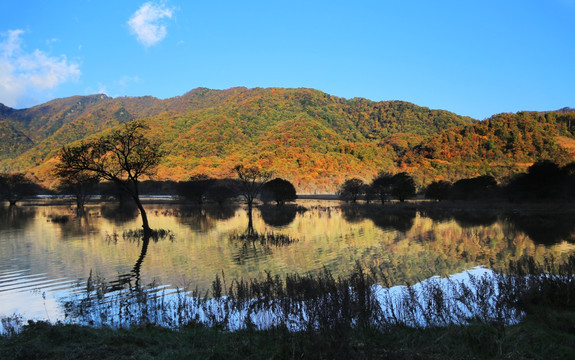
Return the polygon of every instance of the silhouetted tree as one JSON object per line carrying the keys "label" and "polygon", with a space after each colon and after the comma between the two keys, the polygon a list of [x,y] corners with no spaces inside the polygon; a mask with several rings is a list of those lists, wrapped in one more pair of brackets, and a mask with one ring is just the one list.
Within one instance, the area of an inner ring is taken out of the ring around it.
{"label": "silhouetted tree", "polygon": [[462,179],[455,182],[452,187],[451,195],[454,199],[461,200],[472,200],[492,198],[496,193],[497,189],[497,183],[493,176],[488,175],[484,175],[468,179]]}
{"label": "silhouetted tree", "polygon": [[347,180],[343,183],[338,191],[339,198],[346,201],[351,201],[352,203],[356,203],[357,199],[363,194],[364,184],[363,180],[357,178],[353,178]]}
{"label": "silhouetted tree", "polygon": [[407,199],[412,197],[416,195],[416,190],[415,183],[413,179],[409,174],[404,172],[394,175],[392,179],[393,183],[391,193],[396,198],[401,202],[403,202]]}
{"label": "silhouetted tree", "polygon": [[85,172],[92,174],[100,179],[111,181],[132,197],[139,210],[142,219],[145,238],[151,235],[151,229],[149,225],[146,212],[140,200],[139,182],[142,176],[149,176],[153,174],[163,154],[159,143],[151,140],[141,132],[149,127],[139,121],[133,121],[124,124],[121,128],[114,130],[111,134],[103,136],[97,139],[83,142],[77,145],[66,146],[60,152],[60,161],[55,168],[59,177],[72,177],[77,174]]}
{"label": "silhouetted tree", "polygon": [[234,168],[238,177],[238,193],[245,198],[248,208],[248,225],[247,234],[254,234],[252,211],[254,201],[261,192],[263,186],[271,177],[271,172],[265,171],[255,167],[248,168],[241,165],[239,165]]}
{"label": "silhouetted tree", "polygon": [[235,181],[228,179],[222,179],[220,180],[216,180],[214,184],[209,188],[206,194],[207,199],[214,201],[221,206],[226,202],[238,196],[237,184]]}
{"label": "silhouetted tree", "polygon": [[253,167],[248,168],[238,164],[234,169],[238,177],[238,190],[240,195],[244,197],[247,203],[250,214],[252,209],[254,201],[260,193],[264,184],[271,178],[271,172],[266,171]]}
{"label": "silhouetted tree", "polygon": [[506,185],[506,195],[513,201],[520,200],[543,201],[563,199],[569,198],[572,193],[571,187],[573,183],[573,179],[569,172],[572,171],[571,165],[561,168],[553,162],[546,160],[536,162],[528,168],[527,173],[517,175]]}
{"label": "silhouetted tree", "polygon": [[530,166],[528,170],[528,182],[529,180],[530,190],[535,198],[539,200],[557,199],[563,195],[564,189],[563,189],[566,177],[558,165],[553,162],[548,160],[539,161]]}
{"label": "silhouetted tree", "polygon": [[436,201],[442,201],[448,197],[451,189],[451,183],[443,180],[438,180],[440,181],[435,181],[431,183],[427,186],[425,194],[426,198],[435,200]]}
{"label": "silhouetted tree", "polygon": [[190,180],[186,181],[178,182],[177,187],[177,191],[180,196],[188,200],[195,202],[198,206],[202,206],[203,203],[211,186],[215,185],[215,180],[203,174],[199,174],[191,177]]}
{"label": "silhouetted tree", "polygon": [[97,190],[104,200],[111,200],[113,199],[117,201],[121,207],[125,206],[129,202],[130,198],[131,198],[127,192],[120,187],[109,181],[105,181],[100,183],[96,186]]}
{"label": "silhouetted tree", "polygon": [[19,201],[37,194],[39,190],[39,186],[29,179],[22,173],[15,173],[11,174],[0,174],[0,199],[9,202],[10,206],[14,206]]}
{"label": "silhouetted tree", "polygon": [[393,175],[386,172],[380,172],[377,177],[373,179],[370,186],[372,190],[381,202],[383,204],[386,200],[391,194],[393,183]]}
{"label": "silhouetted tree", "polygon": [[286,202],[295,201],[297,198],[296,190],[292,183],[286,180],[280,178],[276,178],[265,183],[262,187],[261,194],[261,198],[263,202],[271,201],[275,201],[277,206],[282,205]]}
{"label": "silhouetted tree", "polygon": [[61,179],[58,189],[61,193],[71,194],[75,197],[76,205],[76,211],[79,213],[83,213],[84,205],[89,196],[94,193],[95,186],[99,181],[98,177],[86,172],[81,172]]}
{"label": "silhouetted tree", "polygon": [[363,193],[365,202],[368,204],[376,198],[376,194],[372,187],[368,184],[364,184],[363,186],[362,193]]}

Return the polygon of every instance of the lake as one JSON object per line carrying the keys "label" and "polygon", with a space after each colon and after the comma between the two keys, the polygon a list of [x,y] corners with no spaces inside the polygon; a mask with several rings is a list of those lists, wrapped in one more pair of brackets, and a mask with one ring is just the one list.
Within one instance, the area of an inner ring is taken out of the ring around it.
{"label": "lake", "polygon": [[335,201],[299,200],[296,205],[278,209],[272,206],[253,209],[253,231],[272,236],[284,236],[287,242],[252,242],[242,240],[241,235],[248,231],[249,218],[244,207],[207,207],[201,210],[177,204],[146,204],[151,227],[168,231],[168,235],[145,246],[143,242],[129,234],[142,226],[136,208],[122,209],[114,203],[87,204],[85,216],[76,216],[72,206],[43,203],[0,208],[0,316],[22,314],[25,318],[57,320],[63,317],[62,301],[82,291],[89,277],[120,283],[125,282],[154,283],[157,289],[168,292],[183,287],[204,291],[209,289],[217,274],[229,281],[236,279],[262,278],[269,272],[274,275],[314,272],[328,268],[335,276],[348,274],[357,263],[385,268],[393,284],[412,284],[435,275],[446,276],[481,266],[503,270],[509,261],[527,254],[541,260],[548,255],[561,259],[575,252],[575,223],[571,214],[474,211],[417,210],[408,206],[351,206]]}

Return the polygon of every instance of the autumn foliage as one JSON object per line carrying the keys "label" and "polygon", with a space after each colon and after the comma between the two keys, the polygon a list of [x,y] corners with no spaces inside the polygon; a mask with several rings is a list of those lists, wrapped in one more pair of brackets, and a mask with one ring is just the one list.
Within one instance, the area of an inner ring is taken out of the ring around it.
{"label": "autumn foliage", "polygon": [[29,109],[17,110],[4,107],[0,108],[0,171],[25,173],[48,186],[54,185],[50,173],[59,149],[75,142],[98,137],[115,127],[134,120],[145,119],[150,128],[146,135],[152,140],[161,143],[165,155],[158,166],[154,180],[184,181],[195,175],[203,174],[215,179],[234,177],[234,168],[239,164],[266,170],[292,183],[299,193],[335,192],[347,178],[356,177],[367,183],[381,171],[393,174],[405,172],[411,176],[419,189],[434,181],[444,180],[454,182],[462,178],[486,175],[494,176],[498,181],[525,170],[535,161],[549,159],[562,165],[571,161],[575,152],[575,113],[569,110],[551,112],[522,112],[515,114],[499,114],[485,120],[479,121],[442,110],[433,110],[402,101],[386,101],[376,102],[359,98],[345,99],[311,89],[259,88],[233,88],[221,91],[199,88],[181,96],[162,100],[151,97],[111,98],[104,95],[78,96],[55,100]]}

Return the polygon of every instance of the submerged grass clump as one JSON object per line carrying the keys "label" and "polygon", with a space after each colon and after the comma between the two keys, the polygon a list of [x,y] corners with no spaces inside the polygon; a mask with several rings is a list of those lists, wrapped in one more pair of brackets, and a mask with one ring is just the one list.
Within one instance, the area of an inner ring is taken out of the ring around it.
{"label": "submerged grass clump", "polygon": [[232,241],[236,241],[248,243],[258,243],[263,246],[269,246],[269,245],[278,247],[283,246],[288,246],[295,243],[299,241],[297,238],[290,237],[289,235],[282,234],[278,234],[271,232],[267,233],[259,233],[254,231],[237,234],[233,234],[228,238]]}
{"label": "submerged grass clump", "polygon": [[[174,233],[170,230],[160,229],[152,229],[150,237],[154,242],[161,240],[165,240],[174,241],[175,237]],[[143,229],[134,229],[130,230],[123,231],[122,237],[124,240],[133,241],[141,241],[144,237],[144,233]]]}

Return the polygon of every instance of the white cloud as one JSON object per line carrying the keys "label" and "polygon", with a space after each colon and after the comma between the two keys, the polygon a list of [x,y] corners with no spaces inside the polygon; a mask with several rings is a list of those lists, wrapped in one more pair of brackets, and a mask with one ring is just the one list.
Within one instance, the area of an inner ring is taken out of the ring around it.
{"label": "white cloud", "polygon": [[161,23],[162,19],[166,18],[170,19],[173,14],[173,9],[165,7],[165,4],[156,4],[152,2],[147,2],[140,7],[129,20],[128,23],[132,31],[136,36],[139,42],[148,47],[156,44],[165,38],[167,34],[166,26]]}
{"label": "white cloud", "polygon": [[140,78],[137,76],[130,76],[124,75],[117,81],[117,85],[121,86],[119,87],[125,88],[129,86],[133,83],[138,83],[140,82]]}
{"label": "white cloud", "polygon": [[34,102],[45,100],[49,95],[45,94],[45,90],[50,90],[67,81],[77,79],[80,75],[79,65],[71,62],[63,55],[57,57],[51,56],[37,49],[29,53],[23,50],[21,35],[25,32],[22,30],[12,30],[0,35],[4,38],[0,43],[0,103],[13,107],[27,106]]}
{"label": "white cloud", "polygon": [[107,86],[101,83],[98,83],[98,87],[97,94],[102,94],[109,95],[108,91]]}

